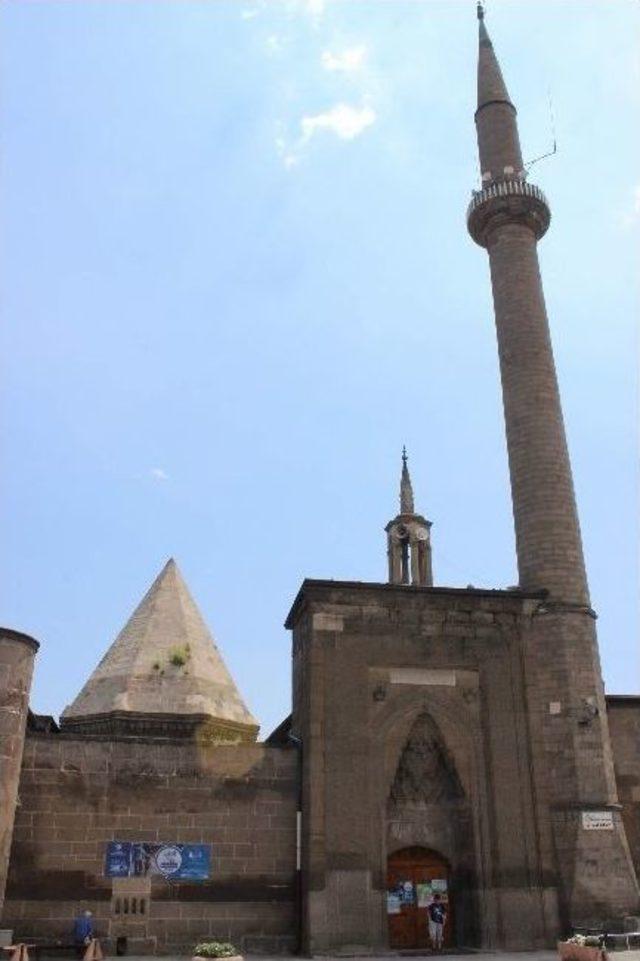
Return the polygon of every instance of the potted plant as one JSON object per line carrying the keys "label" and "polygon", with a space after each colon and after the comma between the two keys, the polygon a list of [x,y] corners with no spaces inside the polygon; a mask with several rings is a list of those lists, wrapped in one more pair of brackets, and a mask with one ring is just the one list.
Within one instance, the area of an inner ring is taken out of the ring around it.
{"label": "potted plant", "polygon": [[227,959],[227,961],[243,961],[242,955],[238,951],[233,944],[226,942],[211,941],[198,943],[195,947],[192,961],[207,961],[207,959]]}
{"label": "potted plant", "polygon": [[587,936],[578,934],[563,942],[557,942],[558,954],[561,961],[607,961],[607,955],[603,945],[603,938],[596,935]]}

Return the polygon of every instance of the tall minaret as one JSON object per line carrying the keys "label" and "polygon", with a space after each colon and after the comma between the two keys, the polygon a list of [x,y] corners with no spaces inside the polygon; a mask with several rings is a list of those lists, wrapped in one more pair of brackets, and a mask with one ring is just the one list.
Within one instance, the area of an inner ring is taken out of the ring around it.
{"label": "tall minaret", "polygon": [[511,101],[479,6],[478,108],[475,114],[483,189],[474,194],[468,213],[468,226],[473,239],[489,252],[502,384],[520,584],[525,589],[546,588],[556,599],[588,605],[589,599],[575,498],[537,253],[537,243],[549,227],[550,213],[546,199],[538,187],[527,182],[521,155],[515,109]]}
{"label": "tall minaret", "polygon": [[[566,924],[588,923],[634,913],[638,908],[638,891],[618,804],[595,627],[595,613],[591,611],[571,471],[536,247],[550,224],[550,210],[542,190],[527,181],[520,148],[516,115],[484,22],[484,10],[479,3],[478,107],[475,113],[482,185],[473,195],[467,214],[470,236],[489,253],[501,375],[520,586],[527,591],[546,590],[547,598],[534,609],[525,637],[523,653],[532,740],[532,761],[544,859],[539,869],[550,878],[557,874],[561,911]],[[589,831],[589,812],[602,812],[604,830]],[[597,864],[598,886],[585,881]]]}
{"label": "tall minaret", "polygon": [[430,534],[431,522],[415,512],[413,490],[407,462],[406,448],[403,447],[400,487],[400,513],[384,527],[387,534],[389,574],[389,582],[418,586],[432,586],[432,576]]}

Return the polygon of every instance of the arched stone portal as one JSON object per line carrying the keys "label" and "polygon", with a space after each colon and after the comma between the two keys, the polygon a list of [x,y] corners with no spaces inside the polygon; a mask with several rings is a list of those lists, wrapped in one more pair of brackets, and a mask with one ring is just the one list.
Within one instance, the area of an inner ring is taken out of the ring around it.
{"label": "arched stone portal", "polygon": [[429,713],[423,712],[414,721],[400,755],[387,800],[387,913],[390,946],[398,948],[423,948],[429,946],[427,908],[436,892],[449,903],[449,914],[445,930],[445,946],[473,943],[468,926],[473,923],[470,910],[472,897],[468,867],[473,859],[473,833],[468,800],[453,759],[435,722]]}

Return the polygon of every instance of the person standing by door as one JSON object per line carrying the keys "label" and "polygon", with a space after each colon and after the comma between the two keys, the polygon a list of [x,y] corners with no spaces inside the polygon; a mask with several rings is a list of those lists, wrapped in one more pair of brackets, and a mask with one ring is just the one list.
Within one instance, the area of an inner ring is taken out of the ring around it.
{"label": "person standing by door", "polygon": [[429,934],[433,950],[440,950],[443,946],[443,934],[447,911],[445,906],[442,902],[440,894],[435,893],[432,900],[427,909]]}
{"label": "person standing by door", "polygon": [[75,919],[73,932],[76,951],[76,956],[81,959],[94,936],[92,913],[90,910],[86,910]]}

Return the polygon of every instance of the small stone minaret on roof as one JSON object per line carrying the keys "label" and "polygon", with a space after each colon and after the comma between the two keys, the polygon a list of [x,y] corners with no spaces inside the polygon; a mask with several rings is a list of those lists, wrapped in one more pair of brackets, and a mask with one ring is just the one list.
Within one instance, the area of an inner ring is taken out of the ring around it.
{"label": "small stone minaret on roof", "polygon": [[[591,610],[572,477],[536,246],[549,227],[550,210],[542,190],[527,181],[520,148],[516,115],[484,22],[484,10],[479,3],[478,107],[475,114],[482,184],[468,207],[468,229],[473,239],[487,250],[489,255],[500,364],[520,586],[527,591],[540,591],[540,601],[533,609],[523,650],[536,803],[542,810],[544,857],[539,867],[541,890],[558,869],[560,912],[565,927],[594,926],[601,918],[616,919],[639,912],[639,893],[619,808],[595,627],[595,613]],[[597,832],[585,830],[585,814],[594,810],[607,812],[608,830]],[[584,882],[594,870],[596,864],[599,884]]]}
{"label": "small stone minaret on roof", "polygon": [[61,715],[62,730],[81,734],[142,735],[174,738],[200,735],[213,742],[231,743],[256,740],[258,725],[246,706],[174,560],[170,558],[75,700]]}
{"label": "small stone minaret on roof", "polygon": [[430,535],[431,522],[415,512],[413,491],[407,463],[406,449],[403,447],[400,489],[400,513],[386,525],[388,548],[389,583],[409,585],[432,586],[432,573]]}

